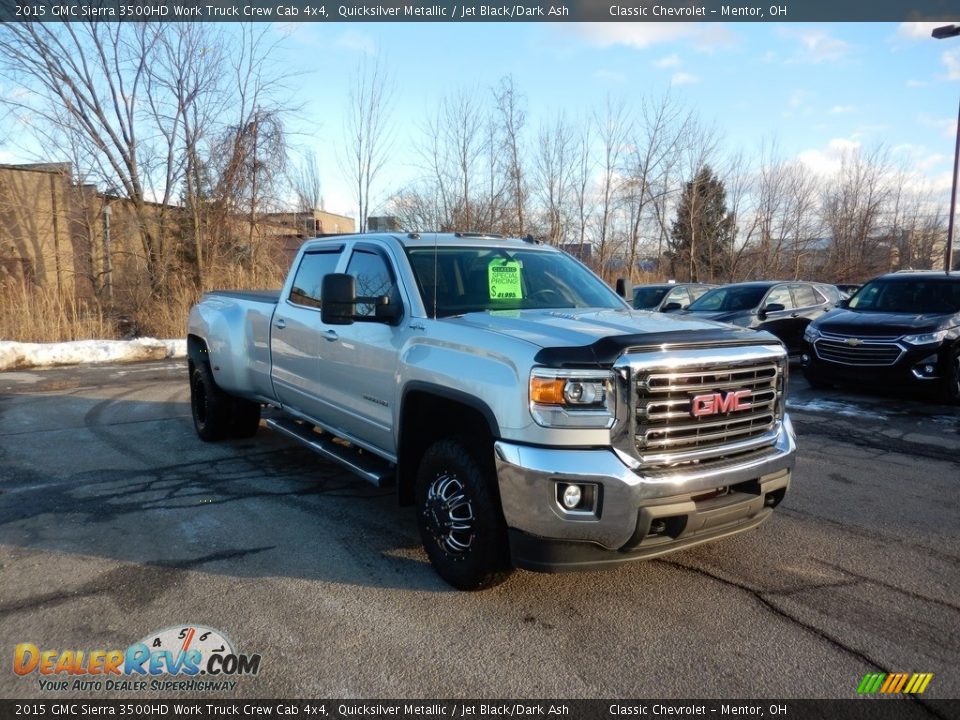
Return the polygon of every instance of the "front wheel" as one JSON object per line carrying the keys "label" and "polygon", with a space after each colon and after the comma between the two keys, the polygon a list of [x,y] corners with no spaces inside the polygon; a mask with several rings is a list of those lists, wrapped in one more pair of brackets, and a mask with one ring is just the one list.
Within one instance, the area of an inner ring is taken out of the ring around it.
{"label": "front wheel", "polygon": [[426,551],[435,570],[444,580],[457,589],[472,591],[491,587],[504,581],[511,573],[506,528],[491,477],[465,442],[458,440],[443,440],[435,443],[425,453],[418,469],[415,488],[419,530]]}

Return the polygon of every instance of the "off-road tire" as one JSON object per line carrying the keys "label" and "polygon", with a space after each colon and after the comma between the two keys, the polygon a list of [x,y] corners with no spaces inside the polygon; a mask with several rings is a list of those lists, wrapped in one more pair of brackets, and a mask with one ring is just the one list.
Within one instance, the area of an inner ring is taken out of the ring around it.
{"label": "off-road tire", "polygon": [[231,435],[232,425],[233,398],[218,387],[213,378],[209,363],[202,361],[195,364],[191,363],[190,379],[191,401],[191,408],[194,426],[198,436],[205,442],[216,442],[226,439]]}
{"label": "off-road tire", "polygon": [[478,450],[462,439],[445,439],[432,444],[424,454],[418,469],[415,486],[415,494],[418,526],[425,549],[435,570],[448,583],[459,590],[472,591],[488,588],[503,582],[511,572],[506,526],[494,482],[492,459],[485,463],[480,459]]}

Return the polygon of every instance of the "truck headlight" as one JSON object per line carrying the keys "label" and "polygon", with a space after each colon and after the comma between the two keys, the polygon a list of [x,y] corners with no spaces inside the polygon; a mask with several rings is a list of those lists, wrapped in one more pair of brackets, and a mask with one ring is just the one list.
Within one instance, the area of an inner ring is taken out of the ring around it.
{"label": "truck headlight", "polygon": [[923,345],[941,342],[946,336],[948,331],[946,330],[942,330],[936,332],[902,336],[901,340],[906,343],[913,345]]}
{"label": "truck headlight", "polygon": [[813,343],[820,335],[820,331],[814,327],[809,323],[803,333],[803,339],[809,343]]}
{"label": "truck headlight", "polygon": [[612,426],[616,416],[616,396],[613,373],[606,371],[574,370],[553,370],[538,367],[532,371],[529,386],[530,411],[537,424],[546,427],[591,428],[607,428]]}

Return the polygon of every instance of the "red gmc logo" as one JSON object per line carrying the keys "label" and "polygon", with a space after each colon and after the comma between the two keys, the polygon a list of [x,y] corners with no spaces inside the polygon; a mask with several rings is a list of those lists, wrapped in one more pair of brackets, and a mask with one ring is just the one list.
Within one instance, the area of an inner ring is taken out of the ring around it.
{"label": "red gmc logo", "polygon": [[728,392],[725,396],[719,392],[696,396],[692,400],[690,414],[695,417],[702,417],[717,414],[734,412],[748,409],[752,407],[750,400],[751,391],[746,389],[733,392]]}

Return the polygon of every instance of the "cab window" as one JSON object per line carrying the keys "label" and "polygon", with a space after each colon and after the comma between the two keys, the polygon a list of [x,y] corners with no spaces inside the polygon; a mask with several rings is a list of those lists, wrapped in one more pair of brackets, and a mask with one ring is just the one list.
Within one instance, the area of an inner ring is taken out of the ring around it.
{"label": "cab window", "polygon": [[[364,250],[357,250],[353,254],[348,265],[346,273],[355,277],[355,290],[357,296],[368,297],[390,296],[392,303],[397,301],[392,292],[394,284],[390,269],[386,261],[380,254]],[[356,309],[357,316],[369,316],[375,313],[375,306],[371,304],[357,304]]]}
{"label": "cab window", "polygon": [[323,277],[327,274],[335,272],[340,256],[340,250],[324,252],[309,252],[304,254],[297,269],[288,299],[292,304],[314,308],[320,308],[322,301],[321,289]]}

